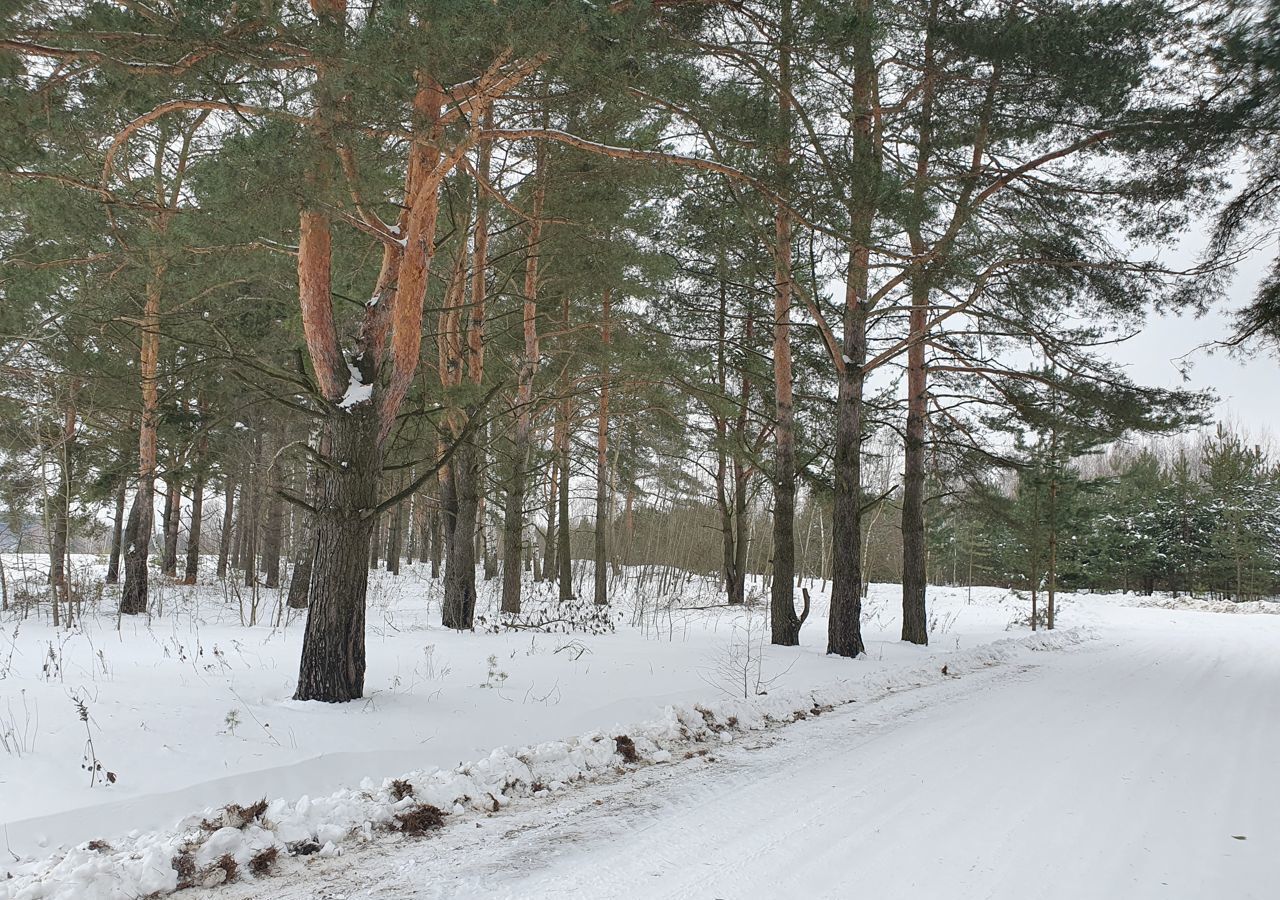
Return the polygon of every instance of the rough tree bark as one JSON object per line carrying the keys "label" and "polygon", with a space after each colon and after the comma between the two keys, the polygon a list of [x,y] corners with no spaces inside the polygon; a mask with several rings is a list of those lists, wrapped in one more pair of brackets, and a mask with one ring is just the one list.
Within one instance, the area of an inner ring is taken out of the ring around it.
{"label": "rough tree bark", "polygon": [[206,476],[205,465],[208,446],[207,436],[202,436],[197,446],[192,486],[192,509],[186,549],[183,584],[193,585],[197,582],[202,531],[204,492]]}
{"label": "rough tree bark", "polygon": [[251,587],[257,583],[258,573],[258,554],[260,539],[260,528],[262,497],[265,481],[262,465],[262,439],[254,439],[254,448],[250,475],[245,481],[246,495],[241,504],[240,529],[241,538],[240,549],[240,563],[244,573],[244,587]]}
{"label": "rough tree bark", "polygon": [[165,506],[163,517],[163,545],[162,568],[163,573],[172,578],[176,577],[181,509],[181,476],[175,471],[164,478],[166,487]]}
{"label": "rough tree bark", "polygon": [[[446,552],[442,609],[442,622],[447,627],[461,630],[472,628],[476,595],[475,576],[475,536],[477,515],[479,463],[473,438],[462,434],[472,411],[454,407],[446,414],[446,423],[457,446],[448,467],[446,514]],[[456,257],[440,320],[439,337],[439,374],[446,394],[461,385],[469,354],[462,349],[462,314],[466,292],[467,253],[460,249]],[[480,285],[482,303],[484,285]]]}
{"label": "rough tree bark", "polygon": [[219,541],[219,551],[216,572],[218,578],[222,579],[226,577],[231,557],[232,545],[235,517],[235,503],[237,486],[233,477],[228,473],[225,477],[224,502]]}
{"label": "rough tree bark", "polygon": [[921,645],[928,644],[925,600],[926,590],[926,556],[924,510],[925,464],[925,422],[927,391],[924,332],[929,292],[922,275],[912,279],[912,305],[910,315],[910,333],[914,339],[908,351],[907,379],[908,409],[905,429],[902,522],[903,553],[902,640]]}
{"label": "rough tree bark", "polygon": [[[560,602],[566,602],[574,600],[571,551],[572,532],[570,511],[571,461],[571,429],[572,403],[567,376],[568,366],[567,361],[562,365],[560,383],[561,400],[557,405],[556,434],[556,452],[559,463],[560,478],[558,488],[558,523],[556,551]],[[569,298],[566,292],[562,302],[562,319],[561,326],[563,333],[568,334],[570,326]]]}
{"label": "rough tree bark", "polygon": [[124,516],[128,481],[123,475],[119,480],[115,496],[110,554],[106,578],[106,584],[118,584],[123,537]]}
{"label": "rough tree bark", "polygon": [[[301,530],[296,539],[295,559],[290,581],[287,604],[292,609],[303,609],[309,606],[310,586],[316,549],[315,510],[322,506],[322,474],[320,465],[309,466],[306,474],[306,499],[313,509],[300,511]],[[321,430],[318,443],[321,456],[331,453],[326,431]]]}
{"label": "rough tree bark", "polygon": [[[59,444],[59,483],[53,505],[53,531],[50,548],[51,558],[50,579],[54,593],[61,596],[69,628],[72,620],[72,596],[69,577],[70,511],[73,477],[73,464],[71,458],[71,447],[75,437],[77,417],[76,399],[77,383],[72,378],[68,392]],[[56,627],[59,623],[57,596],[55,596],[53,611],[53,623]]]}
{"label": "rough tree bark", "polygon": [[473,628],[476,596],[474,545],[477,506],[475,489],[477,477],[474,447],[463,441],[456,449],[449,467],[454,476],[446,510],[446,549],[448,553],[444,575],[445,598],[442,611],[444,626],[457,629]]}
{"label": "rough tree bark", "polygon": [[125,550],[125,580],[121,595],[120,613],[128,615],[145,614],[148,604],[148,562],[154,513],[152,508],[156,473],[158,442],[158,355],[160,331],[160,302],[166,263],[156,254],[152,259],[145,291],[144,305],[140,325],[140,374],[142,401],[139,431],[139,473],[137,490],[130,516],[130,531]]}
{"label": "rough tree bark", "polygon": [[359,698],[363,694],[365,663],[365,601],[368,574],[367,551],[374,518],[368,512],[377,506],[381,464],[377,414],[369,404],[360,404],[329,419],[333,460],[347,465],[324,466],[321,471],[321,501],[316,514],[316,549],[310,600],[295,699],[338,702]]}
{"label": "rough tree bark", "polygon": [[397,577],[400,573],[400,564],[403,551],[404,519],[405,514],[403,501],[391,509],[390,513],[386,557],[386,570]]}
{"label": "rough tree bark", "polygon": [[515,404],[516,422],[511,444],[512,468],[506,491],[503,528],[503,580],[501,609],[503,613],[518,614],[521,608],[521,553],[524,543],[526,486],[532,451],[532,422],[533,388],[540,355],[537,319],[538,271],[540,247],[542,236],[542,211],[545,198],[545,151],[540,144],[536,153],[532,207],[528,223],[528,234],[523,289],[523,352],[520,363]]}
{"label": "rough tree bark", "polygon": [[[730,605],[738,605],[737,593],[738,571],[736,567],[737,556],[735,544],[736,536],[733,519],[733,507],[727,486],[728,472],[728,413],[713,407],[712,414],[716,437],[716,465],[715,478],[716,500],[720,518],[722,553],[722,575],[727,601]],[[727,277],[725,255],[720,249],[717,262],[718,280],[718,308],[716,354],[717,382],[720,402],[727,402]]]}
{"label": "rough tree bark", "polygon": [[[928,644],[926,608],[927,560],[924,510],[927,383],[926,347],[931,280],[930,266],[917,264],[910,277],[911,307],[909,317],[907,359],[907,413],[904,432],[904,474],[901,522],[903,555],[902,601],[903,619],[902,640],[921,645]],[[912,181],[912,199],[907,231],[913,256],[922,260],[927,249],[923,231],[932,150],[935,85],[934,39],[937,3],[931,2],[922,63],[921,108],[915,169]]]}
{"label": "rough tree bark", "polygon": [[611,289],[606,289],[603,294],[600,332],[601,350],[601,387],[597,420],[596,491],[594,541],[594,601],[596,605],[608,605],[607,531],[609,523],[608,484],[608,419],[610,378],[611,314]]}
{"label": "rough tree bark", "polygon": [[[790,333],[792,299],[791,224],[787,210],[779,203],[775,213],[775,276],[773,342],[773,363],[775,386],[775,452],[773,534],[773,575],[771,587],[771,638],[773,644],[791,646],[798,645],[801,620],[796,614],[794,596],[794,524],[796,481],[796,460],[794,440],[793,379]],[[780,26],[778,107],[783,133],[783,144],[777,154],[779,169],[785,172],[790,166],[791,95],[790,90],[790,39],[792,16],[792,0],[783,0]]]}
{"label": "rough tree bark", "polygon": [[[278,452],[279,445],[273,442],[272,454],[269,458],[264,480],[267,499],[267,512],[265,520],[262,554],[262,569],[265,574],[265,586],[269,588],[279,588],[281,581],[281,558],[284,533],[284,501],[280,494],[283,484],[281,468],[282,461]],[[283,434],[277,433],[276,438],[282,438]]]}
{"label": "rough tree bark", "polygon": [[[853,157],[856,183],[850,212],[852,240],[848,248],[845,303],[837,401],[833,463],[835,479],[832,528],[832,578],[827,653],[853,658],[865,651],[860,625],[862,584],[861,504],[861,446],[864,382],[863,368],[866,362],[870,249],[879,162],[874,117],[876,71],[870,26],[857,30],[853,47],[855,74],[852,90],[853,110]],[[869,24],[873,0],[859,0],[858,12]]]}

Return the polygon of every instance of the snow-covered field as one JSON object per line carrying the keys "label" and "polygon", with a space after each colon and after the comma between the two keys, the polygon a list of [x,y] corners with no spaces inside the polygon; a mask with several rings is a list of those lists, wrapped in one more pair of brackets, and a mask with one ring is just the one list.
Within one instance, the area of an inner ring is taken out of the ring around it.
{"label": "snow-covered field", "polygon": [[[118,621],[109,591],[71,632],[11,609],[0,637],[0,822],[11,881],[0,881],[0,897],[133,898],[178,885],[173,859],[189,851],[195,884],[223,878],[217,861],[230,854],[248,896],[285,896],[311,876],[335,878],[330,856],[353,860],[388,841],[398,816],[422,802],[439,806],[451,822],[537,816],[583,791],[561,789],[583,780],[617,793],[635,765],[678,791],[679,774],[722,745],[740,758],[752,741],[782,748],[816,721],[775,727],[815,708],[854,733],[825,735],[831,779],[845,767],[835,748],[865,742],[868,722],[841,710],[897,709],[910,694],[986,703],[996,731],[964,730],[962,706],[945,706],[966,739],[952,748],[954,729],[921,713],[908,724],[937,751],[904,768],[925,778],[937,764],[951,780],[922,782],[967,798],[980,822],[960,825],[976,853],[981,831],[1023,820],[1028,845],[1051,858],[1066,838],[1027,811],[1047,805],[1073,752],[1061,734],[1019,735],[1020,725],[1057,702],[1084,724],[1128,708],[1124,694],[1134,675],[1145,687],[1159,664],[1173,675],[1185,649],[1163,658],[1162,639],[1211,649],[1207,679],[1181,685],[1179,706],[1151,710],[1175,723],[1180,710],[1211,704],[1223,716],[1221,690],[1253,691],[1252,679],[1231,680],[1234,665],[1251,678],[1271,674],[1267,733],[1276,737],[1280,616],[1134,607],[1136,597],[1064,596],[1060,608],[1061,632],[1049,639],[1010,625],[1027,614],[1025,600],[996,589],[930,589],[931,647],[900,644],[895,585],[873,585],[866,606],[867,658],[856,662],[825,657],[825,596],[814,586],[815,609],[797,649],[768,646],[762,610],[721,607],[713,585],[694,579],[670,585],[630,569],[614,583],[614,631],[456,633],[439,627],[439,586],[415,566],[398,578],[376,575],[370,597],[367,700],[339,706],[290,701],[303,624],[280,614],[277,592],[259,590],[256,626],[247,625],[253,598],[219,583],[159,587],[162,616]],[[1010,798],[1026,797],[1027,809],[988,810],[970,775],[1009,765],[1007,737],[1027,767]],[[999,706],[980,685],[1019,678],[1051,657],[1073,660],[1073,678]],[[1239,777],[1263,780],[1254,796],[1274,798],[1269,818],[1240,823],[1254,832],[1226,849],[1237,855],[1276,850],[1276,776],[1251,769]],[[1206,739],[1248,748],[1265,735],[1233,717],[1187,746],[1179,759],[1199,759]],[[865,841],[880,835],[869,781],[849,803]],[[290,879],[253,881],[252,858],[273,847]],[[461,896],[489,896],[495,886],[474,873],[442,884]],[[512,896],[554,896],[554,866],[536,884],[502,886]],[[915,828],[883,784],[873,791],[894,827]],[[564,895],[633,896],[619,881],[581,884]],[[249,822],[217,809],[263,798],[272,804]],[[692,883],[655,881],[656,896],[696,896]],[[754,896],[748,878],[735,876],[733,891],[705,882],[719,896]],[[1114,657],[1134,671],[1097,675],[1091,662]],[[1118,759],[1114,769],[1155,785],[1158,776]],[[1179,809],[1199,811],[1195,784],[1183,784]],[[955,896],[1033,896],[980,890],[979,879]],[[891,742],[881,745],[883,778],[893,778]],[[1142,731],[1132,729],[1124,753],[1141,753]],[[37,560],[4,558],[10,577]],[[806,810],[801,799],[793,815],[821,818],[836,811]],[[725,811],[726,815],[782,816],[778,810]],[[637,759],[630,763],[618,735],[633,739]],[[289,860],[288,847],[312,849],[323,851]],[[481,590],[481,614],[493,597],[492,584]],[[927,833],[942,826],[926,815],[918,826]],[[1203,869],[1200,887],[1215,885],[1213,869]],[[805,767],[803,752],[785,765]]]}

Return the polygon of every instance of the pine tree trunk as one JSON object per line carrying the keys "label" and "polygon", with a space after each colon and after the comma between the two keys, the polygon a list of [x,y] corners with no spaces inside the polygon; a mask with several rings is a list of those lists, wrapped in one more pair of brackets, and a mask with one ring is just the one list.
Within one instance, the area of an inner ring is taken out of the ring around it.
{"label": "pine tree trunk", "polygon": [[127,488],[127,479],[121,476],[115,497],[110,554],[106,578],[106,584],[118,584],[123,540],[124,517]]}
{"label": "pine tree trunk", "polygon": [[[870,278],[870,245],[876,205],[878,164],[874,120],[876,68],[870,28],[857,32],[852,48],[855,71],[851,94],[854,115],[852,148],[857,182],[854,192],[854,205],[850,212],[852,240],[847,264],[845,305],[842,320],[842,373],[839,377],[833,459],[835,482],[832,517],[831,590],[827,653],[853,658],[865,651],[860,625],[864,567],[862,533],[861,448],[867,344],[868,297]],[[858,13],[870,20],[872,0],[859,0]]]}
{"label": "pine tree trunk", "polygon": [[859,272],[851,272],[847,290],[843,344],[845,369],[838,386],[833,467],[835,478],[832,520],[832,574],[827,653],[852,658],[865,650],[861,632],[862,560],[861,525],[861,440],[864,378],[861,368],[866,360],[866,289],[865,248],[854,248],[851,253]]}
{"label": "pine tree trunk", "polygon": [[241,564],[243,569],[245,587],[251,587],[257,583],[259,539],[260,535],[259,526],[264,485],[264,474],[262,470],[262,444],[260,439],[254,441],[254,454],[252,464],[252,475],[245,485],[247,495],[241,506]]}
{"label": "pine tree trunk", "polygon": [[291,575],[287,603],[290,609],[304,609],[309,606],[310,586],[317,546],[313,528],[308,528],[299,542],[300,547]]}
{"label": "pine tree trunk", "polygon": [[571,551],[572,531],[570,509],[570,436],[569,423],[570,411],[569,402],[567,398],[560,403],[561,431],[559,451],[560,465],[560,476],[558,488],[558,521],[556,558],[558,567],[559,599],[562,603],[574,600]]}
{"label": "pine tree trunk", "polygon": [[[405,500],[407,523],[407,539],[405,553],[405,562],[411,566],[420,554],[418,548],[422,535],[422,514],[421,499],[419,495],[415,493]],[[409,482],[413,483],[416,477],[416,471],[412,466],[409,471]]]}
{"label": "pine tree trunk", "polygon": [[476,597],[474,541],[477,505],[476,483],[478,478],[477,463],[474,446],[467,440],[458,445],[450,462],[451,487],[448,492],[446,508],[446,547],[448,555],[445,566],[442,620],[445,627],[461,630],[473,628]]}
{"label": "pine tree trunk", "polygon": [[[512,440],[512,472],[508,485],[504,512],[503,573],[502,612],[518,614],[521,608],[521,588],[520,557],[524,544],[525,514],[524,506],[532,454],[532,414],[534,382],[540,355],[537,321],[538,272],[543,224],[541,216],[545,194],[544,182],[545,154],[543,145],[539,142],[535,164],[535,186],[526,253],[523,292],[522,324],[523,352],[521,356],[516,397],[516,423]],[[539,581],[541,573],[535,565],[534,582]]]}
{"label": "pine tree trunk", "polygon": [[525,471],[529,465],[529,420],[523,415],[517,415],[516,430],[511,443],[511,477],[507,481],[507,501],[502,513],[502,612],[515,614],[520,613],[521,576],[520,557],[525,544]]}
{"label": "pine tree trunk", "polygon": [[[735,423],[735,439],[732,457],[733,499],[734,551],[732,568],[734,579],[730,587],[728,600],[731,605],[745,605],[745,585],[748,574],[747,554],[748,550],[747,493],[750,475],[750,463],[745,454],[748,443],[748,421],[752,390],[752,386],[748,370],[744,367],[740,374],[740,387],[739,408]],[[742,347],[746,348],[752,345],[754,333],[754,317],[749,309],[743,323]]]}
{"label": "pine tree trunk", "polygon": [[546,513],[547,521],[542,558],[544,579],[554,583],[558,575],[558,530],[557,526],[559,485],[559,457],[555,440],[553,435]]}
{"label": "pine tree trunk", "polygon": [[202,526],[205,474],[203,466],[203,451],[197,458],[196,469],[192,485],[192,509],[187,544],[183,583],[191,585],[197,584]]}
{"label": "pine tree trunk", "polygon": [[[394,506],[389,513],[390,518],[386,560],[386,570],[397,577],[400,573],[400,566],[403,549],[403,542],[405,522],[405,504],[403,500]],[[396,483],[403,487],[403,482],[396,478]]]}
{"label": "pine tree trunk", "polygon": [[[1055,616],[1057,553],[1057,502],[1058,486],[1055,472],[1051,479],[1049,493],[1049,538],[1046,595],[1046,628],[1052,631],[1055,627]],[[1056,470],[1056,445],[1053,463]]]}
{"label": "pine tree trunk", "polygon": [[[722,579],[728,603],[734,606],[738,576],[736,568],[735,535],[733,524],[733,512],[727,487],[728,465],[728,422],[725,414],[713,413],[716,441],[715,495],[720,521],[722,558]],[[727,280],[725,255],[722,249],[718,255],[719,299],[716,352],[717,382],[720,396],[727,398]]]}
{"label": "pine tree trunk", "polygon": [[424,492],[418,492],[414,497],[412,517],[414,522],[414,529],[417,535],[415,550],[410,559],[419,563],[428,563],[430,559],[430,509],[428,503],[428,495]]}
{"label": "pine tree trunk", "polygon": [[140,358],[140,372],[143,402],[139,431],[139,479],[131,513],[125,552],[125,580],[122,592],[120,610],[123,615],[145,614],[148,606],[148,562],[153,522],[154,481],[156,476],[158,401],[157,379],[159,330],[159,281],[164,269],[158,266],[153,268],[153,276],[148,285],[143,319]]}
{"label": "pine tree trunk", "polygon": [[273,455],[266,473],[265,482],[267,509],[264,531],[262,568],[265,574],[265,586],[269,588],[279,588],[281,581],[281,559],[284,531],[284,499],[279,495],[282,488],[281,459]]}
{"label": "pine tree trunk", "polygon": [[227,574],[230,561],[232,557],[232,542],[235,518],[236,483],[229,474],[225,477],[224,504],[219,541],[219,550],[216,573],[219,579],[224,579]]}
{"label": "pine tree trunk", "polygon": [[736,533],[734,544],[734,563],[733,568],[735,576],[728,602],[733,605],[745,605],[745,584],[747,576],[748,531],[747,514],[747,500],[748,474],[745,462],[735,458],[733,467],[735,488],[734,499],[734,525]]}
{"label": "pine tree trunk", "polygon": [[623,560],[624,566],[632,561],[632,549],[634,544],[635,532],[634,505],[634,486],[629,486],[626,492],[624,503],[623,522]]}
{"label": "pine tree trunk", "polygon": [[[796,482],[796,459],[794,439],[793,380],[790,328],[793,290],[791,221],[787,210],[779,204],[775,213],[775,272],[773,346],[773,362],[775,385],[775,458],[773,526],[773,578],[771,586],[771,636],[773,644],[791,646],[799,644],[800,621],[794,605],[794,525]],[[792,0],[783,0],[780,23],[778,106],[783,134],[778,156],[779,169],[785,171],[790,165],[791,149],[790,41],[792,36]]]}
{"label": "pine tree trunk", "polygon": [[153,471],[150,476],[140,473],[139,485],[129,516],[125,539],[125,581],[122,591],[120,612],[127,615],[141,614],[147,611],[148,600],[147,581],[148,576],[147,567],[150,539],[153,523]]}
{"label": "pine tree trunk", "polygon": [[[903,555],[902,598],[903,618],[902,639],[922,646],[928,643],[926,603],[927,567],[924,509],[927,393],[926,343],[932,275],[927,265],[916,270],[910,279],[911,309],[909,320],[907,359],[907,414],[904,437],[904,464],[903,503],[901,518]],[[937,9],[935,4],[930,6],[922,63],[923,73],[921,108],[911,208],[907,228],[912,253],[918,258],[925,256],[926,246],[923,233],[932,151],[935,70],[934,49]]]}
{"label": "pine tree trunk", "polygon": [[[316,550],[316,541],[314,515],[309,511],[299,508],[297,512],[300,526],[294,540],[295,546],[293,557],[294,563],[290,577],[287,605],[292,609],[305,609],[309,604],[310,582]],[[320,465],[303,472],[303,476],[306,480],[304,494],[312,508],[318,509],[322,502],[320,493],[321,487]],[[330,453],[330,445],[322,429],[319,440],[319,451],[322,455]]]}
{"label": "pine tree trunk", "polygon": [[368,555],[373,519],[369,512],[377,506],[382,460],[378,439],[378,420],[371,404],[360,404],[330,416],[327,425],[332,448],[330,458],[335,464],[321,467],[318,510],[309,607],[303,644],[299,679],[294,699],[342,702],[362,697],[365,671],[365,608],[368,574]]}
{"label": "pine tree trunk", "polygon": [[927,393],[924,337],[929,291],[922,277],[913,280],[910,331],[912,342],[908,349],[907,383],[908,395],[908,411],[905,430],[902,523],[903,555],[902,640],[921,645],[928,644],[926,612],[926,560],[924,506],[925,466],[925,421]]}
{"label": "pine tree trunk", "polygon": [[602,353],[601,376],[601,389],[597,422],[596,492],[594,540],[594,601],[597,606],[608,604],[607,531],[609,524],[608,483],[608,423],[609,409],[611,325],[610,321],[611,301],[611,289],[605,289],[602,300],[601,345]]}
{"label": "pine tree trunk", "polygon": [[439,484],[437,484],[433,507],[430,518],[431,530],[431,577],[434,581],[440,578],[443,559],[445,514],[443,508],[443,493]]}
{"label": "pine tree trunk", "polygon": [[181,478],[176,472],[166,478],[166,504],[163,519],[164,546],[163,551],[163,574],[176,579],[181,508]]}

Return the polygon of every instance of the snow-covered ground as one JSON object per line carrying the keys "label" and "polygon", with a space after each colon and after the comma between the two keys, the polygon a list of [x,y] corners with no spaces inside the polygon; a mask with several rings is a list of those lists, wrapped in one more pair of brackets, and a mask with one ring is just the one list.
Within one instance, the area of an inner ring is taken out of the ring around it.
{"label": "snow-covered ground", "polygon": [[[237,896],[325,896],[323,884],[336,882],[332,896],[698,896],[694,873],[721,872],[702,884],[717,896],[761,896],[793,867],[814,876],[799,891],[808,897],[876,885],[893,897],[891,873],[917,878],[910,896],[1003,896],[1140,896],[1167,863],[1180,878],[1158,896],[1250,896],[1258,858],[1276,852],[1279,780],[1262,765],[1263,746],[1280,746],[1280,617],[1128,606],[1137,598],[1067,596],[1060,607],[1061,636],[1047,641],[1010,624],[1027,613],[1024,600],[997,589],[930,589],[932,645],[923,649],[898,642],[898,587],[873,584],[867,606],[868,658],[856,662],[825,657],[825,596],[814,585],[815,609],[797,649],[768,646],[761,610],[729,610],[700,579],[665,585],[635,569],[615,581],[615,631],[456,633],[439,628],[439,585],[414,566],[398,579],[378,574],[370,591],[368,700],[339,706],[290,701],[303,622],[279,616],[277,592],[259,590],[257,626],[244,625],[253,599],[221,584],[160,587],[163,616],[117,621],[111,592],[70,632],[11,610],[0,643],[0,819],[12,881],[0,881],[0,897],[136,897],[177,884],[171,860],[189,846],[199,875],[231,853],[244,880],[253,854],[274,846],[291,878],[253,883]],[[442,807],[452,825],[426,845],[385,833],[397,815],[421,801]],[[543,861],[503,864],[498,849],[454,860],[440,849],[524,832],[502,851]],[[200,829],[215,808],[272,799],[261,818]],[[627,865],[610,854],[621,832],[647,827],[645,845]],[[1110,873],[1125,890],[1055,892]],[[1043,870],[1077,857],[1088,869],[1045,880]],[[329,845],[324,853],[287,860],[287,843]],[[615,736],[634,739],[640,769],[625,761]],[[395,891],[395,872],[418,867],[413,890]],[[777,728],[816,703],[826,716]],[[708,803],[704,782],[723,785],[725,806]],[[1069,653],[1031,651],[1075,646],[1092,634],[1102,638]],[[389,780],[411,772],[409,797]],[[35,560],[4,559],[9,576]],[[599,826],[576,824],[583,808]],[[1218,826],[1232,831],[1217,852]],[[589,836],[576,847],[564,829]],[[561,791],[585,777],[595,786]]]}

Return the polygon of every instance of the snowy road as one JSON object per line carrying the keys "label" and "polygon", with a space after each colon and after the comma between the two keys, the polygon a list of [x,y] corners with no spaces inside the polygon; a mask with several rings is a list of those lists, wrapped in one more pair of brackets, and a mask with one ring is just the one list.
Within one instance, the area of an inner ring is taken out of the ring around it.
{"label": "snowy road", "polygon": [[374,846],[337,860],[317,861],[270,881],[221,891],[209,897],[347,898],[717,898],[870,896],[896,898],[1273,898],[1280,882],[1280,623],[1272,618],[1185,614],[1168,618],[1133,611],[1132,625],[1076,652],[1038,654],[1032,665],[1002,667],[844,709],[763,735],[750,736],[705,758],[642,769],[633,775],[442,832],[426,840]]}

